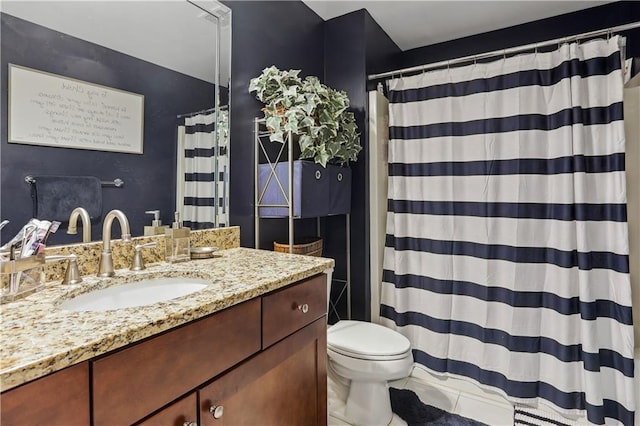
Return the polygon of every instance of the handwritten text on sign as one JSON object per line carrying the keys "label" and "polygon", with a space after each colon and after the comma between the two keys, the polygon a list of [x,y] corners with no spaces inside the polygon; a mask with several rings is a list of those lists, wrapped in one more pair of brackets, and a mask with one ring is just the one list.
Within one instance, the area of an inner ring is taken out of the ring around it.
{"label": "handwritten text on sign", "polygon": [[144,96],[14,65],[9,65],[9,142],[91,150],[111,151],[143,154],[143,120]]}

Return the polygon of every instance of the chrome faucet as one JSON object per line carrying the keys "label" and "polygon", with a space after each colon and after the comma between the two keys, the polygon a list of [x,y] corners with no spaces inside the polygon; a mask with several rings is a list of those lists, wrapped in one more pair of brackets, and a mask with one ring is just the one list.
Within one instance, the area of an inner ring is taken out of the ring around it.
{"label": "chrome faucet", "polygon": [[82,224],[83,232],[82,243],[91,242],[91,225],[89,213],[82,207],[77,207],[71,212],[69,220],[69,225],[67,230],[67,234],[73,235],[77,234],[77,225],[78,217],[80,217]]}
{"label": "chrome faucet", "polygon": [[117,219],[120,225],[122,235],[121,237],[124,242],[128,242],[131,240],[130,229],[128,220],[123,212],[119,210],[111,210],[105,217],[103,223],[102,235],[103,239],[103,248],[100,257],[98,276],[103,277],[110,277],[114,275],[113,262],[111,250],[111,232],[113,220]]}

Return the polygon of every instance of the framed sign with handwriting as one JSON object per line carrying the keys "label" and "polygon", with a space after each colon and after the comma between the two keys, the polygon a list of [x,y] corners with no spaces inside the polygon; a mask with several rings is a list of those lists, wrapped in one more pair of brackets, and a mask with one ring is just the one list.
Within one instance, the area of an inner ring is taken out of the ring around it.
{"label": "framed sign with handwriting", "polygon": [[144,95],[137,94],[16,65],[9,63],[8,132],[8,142],[12,143],[141,154],[143,153],[144,122]]}

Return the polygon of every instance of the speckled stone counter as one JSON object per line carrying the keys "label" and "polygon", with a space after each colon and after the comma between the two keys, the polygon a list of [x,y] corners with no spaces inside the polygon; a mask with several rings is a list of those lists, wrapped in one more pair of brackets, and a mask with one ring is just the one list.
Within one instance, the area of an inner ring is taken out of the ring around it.
{"label": "speckled stone counter", "polygon": [[[175,264],[161,263],[150,265],[145,271],[133,272],[126,269],[117,270],[115,277],[107,279],[84,275],[82,284],[63,286],[57,282],[48,284],[43,290],[24,299],[1,306],[0,390],[4,391],[56,371],[213,313],[332,268],[335,262],[331,259],[295,255],[245,248],[234,248],[218,252],[220,257]],[[204,290],[165,302],[160,302],[153,305],[102,312],[71,312],[60,309],[58,305],[65,300],[88,291],[148,278],[182,276],[203,278],[210,282]]]}
{"label": "speckled stone counter", "polygon": [[[119,239],[111,240],[111,246],[114,268],[118,269],[130,267],[135,245],[155,242],[157,246],[145,248],[142,253],[145,262],[149,264],[164,261],[165,253],[165,235],[143,236],[132,238],[130,242],[125,242]],[[97,274],[100,256],[103,244],[100,240],[93,242],[46,247],[45,255],[64,255],[75,254],[78,258],[78,265],[82,275]],[[232,227],[207,229],[191,231],[190,236],[191,247],[216,247],[222,250],[240,246],[240,227],[234,226]],[[54,262],[46,264],[46,281],[62,280],[66,266],[66,262]]]}

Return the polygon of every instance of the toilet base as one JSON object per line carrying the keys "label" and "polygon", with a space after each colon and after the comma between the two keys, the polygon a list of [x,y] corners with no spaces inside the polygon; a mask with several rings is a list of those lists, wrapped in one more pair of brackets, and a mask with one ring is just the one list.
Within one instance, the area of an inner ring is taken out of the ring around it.
{"label": "toilet base", "polygon": [[382,382],[360,381],[351,380],[348,397],[347,396],[345,415],[351,424],[361,426],[385,426],[389,424],[392,418],[392,413],[389,392],[387,382]]}

